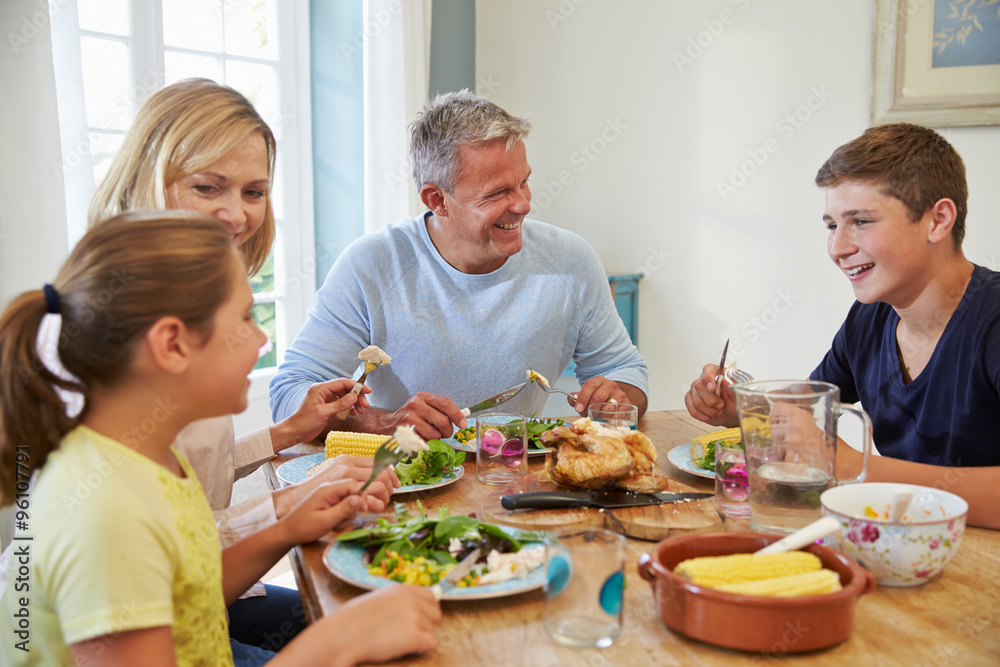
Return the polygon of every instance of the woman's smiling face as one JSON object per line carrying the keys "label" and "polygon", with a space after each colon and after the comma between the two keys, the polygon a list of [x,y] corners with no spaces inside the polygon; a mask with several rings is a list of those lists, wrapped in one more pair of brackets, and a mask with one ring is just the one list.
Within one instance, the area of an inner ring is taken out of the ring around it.
{"label": "woman's smiling face", "polygon": [[167,186],[167,204],[169,208],[199,211],[213,216],[227,225],[237,246],[241,246],[259,230],[265,218],[269,193],[268,153],[263,136],[255,131],[245,138],[218,161],[199,171],[185,176]]}

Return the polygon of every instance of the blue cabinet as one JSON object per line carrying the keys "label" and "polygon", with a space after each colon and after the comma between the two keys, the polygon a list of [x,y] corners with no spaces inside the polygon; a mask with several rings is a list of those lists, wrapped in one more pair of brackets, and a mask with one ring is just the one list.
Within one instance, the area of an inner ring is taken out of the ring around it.
{"label": "blue cabinet", "polygon": [[[616,308],[634,345],[638,346],[638,283],[643,274],[608,275],[609,284]],[[575,369],[575,363],[571,361],[562,377],[573,377]]]}
{"label": "blue cabinet", "polygon": [[634,345],[638,346],[638,283],[642,276],[641,274],[626,274],[624,275],[609,275],[609,281],[616,308],[629,334],[631,340]]}

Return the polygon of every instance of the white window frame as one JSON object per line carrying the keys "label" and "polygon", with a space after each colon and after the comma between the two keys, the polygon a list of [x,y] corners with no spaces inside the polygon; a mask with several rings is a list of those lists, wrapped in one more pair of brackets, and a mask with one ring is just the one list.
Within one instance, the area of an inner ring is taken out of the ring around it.
{"label": "white window frame", "polygon": [[[310,74],[310,33],[308,0],[276,1],[278,44],[278,60],[276,68],[282,127],[276,174],[281,180],[283,209],[281,218],[276,220],[276,237],[274,249],[275,292],[255,295],[255,302],[276,300],[277,365],[282,362],[286,349],[303,323],[314,300],[315,272],[315,233],[314,228]],[[165,66],[161,0],[130,0],[131,36],[127,37],[81,30],[80,35],[123,42],[129,46],[132,81],[128,89],[136,93],[136,109],[152,93],[163,87]],[[250,407],[237,422],[238,432],[270,423],[270,412],[267,405],[268,385],[277,368],[273,367],[253,371],[248,396]],[[235,56],[234,60],[253,60]]]}

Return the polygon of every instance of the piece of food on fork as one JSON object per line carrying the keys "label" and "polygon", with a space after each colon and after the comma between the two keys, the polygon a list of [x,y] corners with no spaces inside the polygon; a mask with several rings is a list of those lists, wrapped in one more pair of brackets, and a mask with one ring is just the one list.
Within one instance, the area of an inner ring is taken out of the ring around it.
{"label": "piece of food on fork", "polygon": [[549,381],[543,376],[539,373],[529,368],[526,373],[528,380],[532,382],[536,382],[546,388],[550,387]]}
{"label": "piece of food on fork", "polygon": [[[357,395],[361,392],[367,378],[367,375],[377,367],[383,365],[387,365],[391,363],[391,357],[379,347],[374,345],[369,345],[360,352],[358,356],[361,361],[364,362],[364,371],[355,384],[350,393]],[[335,415],[339,419],[345,419],[350,412],[349,408]]]}

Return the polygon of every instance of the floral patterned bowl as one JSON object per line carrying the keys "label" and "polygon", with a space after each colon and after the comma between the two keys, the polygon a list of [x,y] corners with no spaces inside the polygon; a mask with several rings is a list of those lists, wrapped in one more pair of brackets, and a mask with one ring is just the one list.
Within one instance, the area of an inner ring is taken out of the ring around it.
{"label": "floral patterned bowl", "polygon": [[[836,487],[823,493],[820,498],[824,514],[835,517],[841,523],[841,530],[837,537],[837,544],[841,552],[853,558],[872,573],[879,584],[889,586],[911,586],[926,583],[943,569],[957,551],[965,525],[968,503],[957,495],[930,487],[890,483],[862,483]],[[889,521],[889,508],[894,492],[903,489],[913,490],[913,498],[900,521]]]}

